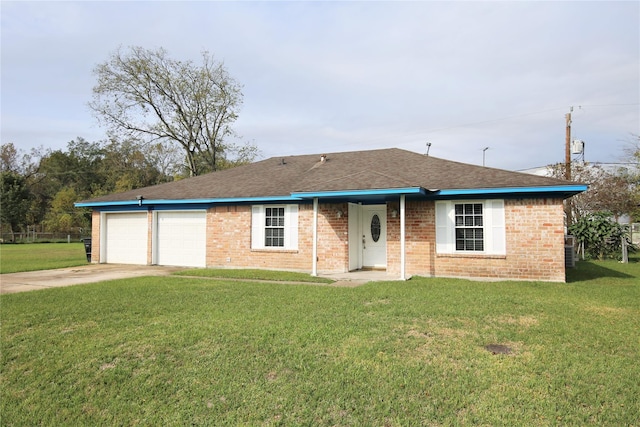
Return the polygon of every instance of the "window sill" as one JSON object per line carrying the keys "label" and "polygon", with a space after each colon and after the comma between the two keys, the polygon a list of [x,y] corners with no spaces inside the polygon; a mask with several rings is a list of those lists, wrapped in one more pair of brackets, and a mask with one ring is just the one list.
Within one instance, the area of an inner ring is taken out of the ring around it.
{"label": "window sill", "polygon": [[261,248],[259,249],[251,249],[251,252],[262,253],[290,253],[294,254],[300,252],[296,249],[276,248]]}
{"label": "window sill", "polygon": [[444,253],[436,254],[436,258],[456,258],[477,259],[506,259],[506,254],[487,254],[479,253],[475,254],[466,252],[467,253]]}

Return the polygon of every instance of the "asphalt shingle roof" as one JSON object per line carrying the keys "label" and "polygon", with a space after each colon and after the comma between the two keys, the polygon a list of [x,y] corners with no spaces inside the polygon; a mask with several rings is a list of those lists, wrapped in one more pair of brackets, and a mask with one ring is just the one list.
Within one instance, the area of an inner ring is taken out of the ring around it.
{"label": "asphalt shingle roof", "polygon": [[375,150],[332,153],[326,153],[326,160],[322,163],[320,154],[270,158],[265,160],[242,166],[182,180],[99,197],[85,202],[105,202],[135,200],[139,194],[148,200],[173,200],[268,197],[288,196],[297,192],[312,192],[385,189],[419,187],[429,190],[485,189],[531,187],[550,187],[574,184],[563,180],[467,164],[424,155],[396,148]]}

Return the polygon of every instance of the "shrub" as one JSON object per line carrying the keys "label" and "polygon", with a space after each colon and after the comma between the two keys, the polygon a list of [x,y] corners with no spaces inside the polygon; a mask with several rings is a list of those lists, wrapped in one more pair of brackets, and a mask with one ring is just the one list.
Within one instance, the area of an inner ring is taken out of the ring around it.
{"label": "shrub", "polygon": [[603,260],[606,258],[619,258],[622,251],[622,241],[625,240],[630,251],[635,249],[630,240],[628,226],[620,224],[614,221],[610,212],[598,212],[580,218],[573,224],[569,228],[569,233],[575,236],[578,243],[583,243],[585,252],[588,257]]}

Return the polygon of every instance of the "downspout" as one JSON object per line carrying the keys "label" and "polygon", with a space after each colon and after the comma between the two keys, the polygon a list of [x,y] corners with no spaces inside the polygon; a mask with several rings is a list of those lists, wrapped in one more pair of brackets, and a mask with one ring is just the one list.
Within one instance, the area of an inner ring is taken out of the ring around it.
{"label": "downspout", "polygon": [[400,264],[400,280],[406,280],[405,261],[406,256],[405,241],[405,199],[406,195],[402,194],[400,196],[400,245],[401,249]]}
{"label": "downspout", "polygon": [[313,223],[312,227],[313,231],[312,244],[312,255],[313,259],[312,264],[312,276],[317,276],[317,230],[318,208],[318,198],[313,198]]}

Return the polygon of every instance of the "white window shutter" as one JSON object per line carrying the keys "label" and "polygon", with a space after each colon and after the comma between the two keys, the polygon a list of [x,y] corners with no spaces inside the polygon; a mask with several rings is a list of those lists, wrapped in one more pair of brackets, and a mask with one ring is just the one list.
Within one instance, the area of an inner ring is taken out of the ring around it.
{"label": "white window shutter", "polygon": [[485,227],[488,234],[486,241],[487,246],[486,251],[491,254],[500,255],[506,254],[506,230],[505,223],[504,200],[488,200],[486,203],[487,212],[486,219],[487,223]]}
{"label": "white window shutter", "polygon": [[265,226],[264,213],[264,206],[260,205],[253,205],[252,208],[252,213],[251,244],[251,249],[263,249],[265,244],[264,233]]}
{"label": "white window shutter", "polygon": [[298,250],[298,205],[287,205],[285,211],[285,249]]}
{"label": "white window shutter", "polygon": [[453,235],[453,230],[452,207],[451,202],[443,201],[437,201],[435,207],[436,205],[436,253],[452,253],[454,248]]}

